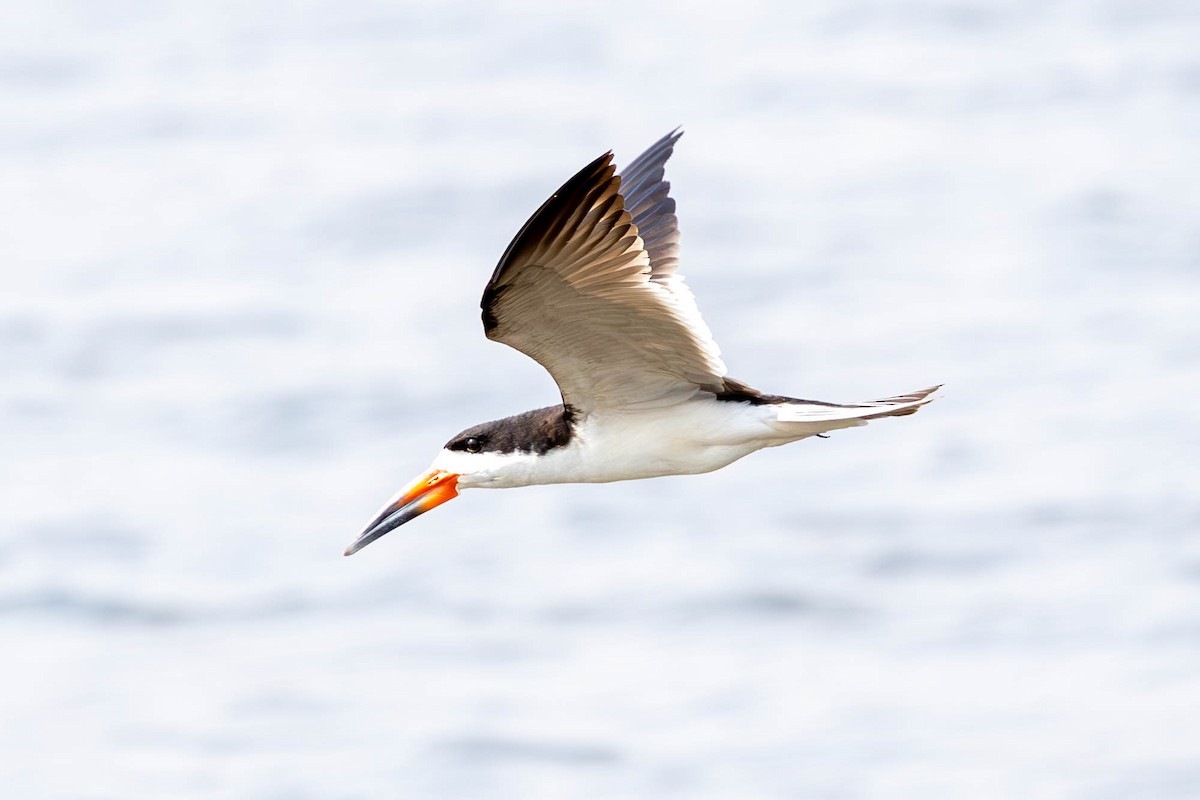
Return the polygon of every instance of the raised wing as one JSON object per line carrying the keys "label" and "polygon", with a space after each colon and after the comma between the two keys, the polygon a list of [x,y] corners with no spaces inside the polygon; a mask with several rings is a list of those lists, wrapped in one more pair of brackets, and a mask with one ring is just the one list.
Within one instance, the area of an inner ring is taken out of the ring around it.
{"label": "raised wing", "polygon": [[665,180],[665,164],[672,154],[674,145],[682,135],[682,131],[677,129],[662,138],[643,153],[621,172],[621,190],[625,205],[638,229],[651,264],[651,279],[661,281],[674,272],[678,264],[679,242],[678,220],[675,214],[675,200],[669,196],[670,183]]}
{"label": "raised wing", "polygon": [[[670,134],[634,162],[629,171],[635,210],[651,235],[652,247],[647,248],[621,191],[622,179],[614,174],[611,152],[599,157],[568,181],[529,219],[505,251],[486,289],[481,303],[486,334],[534,358],[549,371],[558,384],[566,404],[583,413],[612,408],[654,407],[680,402],[700,391],[722,392],[726,366],[682,279],[673,272],[679,244],[673,206],[661,170],[678,135]],[[654,257],[669,265],[660,271]]]}

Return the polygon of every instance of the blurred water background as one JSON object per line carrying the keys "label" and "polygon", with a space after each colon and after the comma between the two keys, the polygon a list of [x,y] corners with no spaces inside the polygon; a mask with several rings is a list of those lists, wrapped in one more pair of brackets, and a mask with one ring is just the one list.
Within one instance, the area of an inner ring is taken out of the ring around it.
{"label": "blurred water background", "polygon": [[[790,3],[142,2],[4,3],[0,44],[0,784],[9,798],[1200,798],[1200,52],[1200,6],[1172,1],[918,0]],[[476,302],[497,257],[528,214],[573,171],[612,146],[622,164],[680,122],[688,129],[668,169],[680,207],[684,269],[735,376],[768,390],[839,401],[870,399],[944,382],[943,398],[919,414],[756,455],[713,475],[622,484],[470,493],[346,560],[340,554],[369,515],[462,427],[556,401],[553,383],[533,362],[482,337]]]}

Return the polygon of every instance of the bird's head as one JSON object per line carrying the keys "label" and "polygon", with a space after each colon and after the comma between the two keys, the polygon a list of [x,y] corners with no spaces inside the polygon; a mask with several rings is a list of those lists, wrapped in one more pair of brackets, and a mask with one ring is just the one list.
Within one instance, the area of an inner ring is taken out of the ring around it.
{"label": "bird's head", "polygon": [[428,469],[395,494],[375,516],[362,533],[345,551],[345,555],[351,555],[382,536],[420,515],[456,497],[461,489],[481,487],[502,488],[528,485],[535,482],[533,475],[538,454],[545,452],[543,428],[530,424],[545,418],[551,409],[542,410],[476,426],[463,431],[448,441]]}

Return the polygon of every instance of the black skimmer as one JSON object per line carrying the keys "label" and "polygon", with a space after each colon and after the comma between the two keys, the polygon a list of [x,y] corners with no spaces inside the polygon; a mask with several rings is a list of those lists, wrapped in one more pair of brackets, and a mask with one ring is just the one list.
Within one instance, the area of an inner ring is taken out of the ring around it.
{"label": "black skimmer", "polygon": [[551,373],[561,392],[562,404],[470,427],[450,439],[428,469],[394,496],[345,552],[346,556],[469,488],[506,488],[540,484],[605,482],[707,472],[719,469],[753,452],[884,417],[912,414],[930,400],[935,387],[881,400],[847,405],[766,394],[728,376],[717,346],[678,270],[679,230],[663,168],[682,132],[677,130],[659,140],[617,176],[611,150],[587,165],[550,197],[521,228],[504,253],[484,291],[481,306],[485,334],[534,358]]}

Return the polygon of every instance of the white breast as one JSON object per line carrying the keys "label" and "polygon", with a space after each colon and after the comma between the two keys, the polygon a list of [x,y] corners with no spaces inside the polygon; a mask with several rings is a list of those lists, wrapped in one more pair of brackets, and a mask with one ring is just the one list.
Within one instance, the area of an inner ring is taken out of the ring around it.
{"label": "white breast", "polygon": [[593,483],[708,472],[725,466],[761,448],[782,443],[778,431],[767,424],[775,418],[774,410],[741,403],[728,403],[706,399],[691,401],[668,408],[590,416],[578,424],[571,442],[565,447],[550,451],[530,464],[526,484],[576,482]]}

